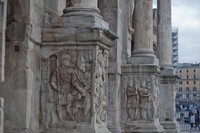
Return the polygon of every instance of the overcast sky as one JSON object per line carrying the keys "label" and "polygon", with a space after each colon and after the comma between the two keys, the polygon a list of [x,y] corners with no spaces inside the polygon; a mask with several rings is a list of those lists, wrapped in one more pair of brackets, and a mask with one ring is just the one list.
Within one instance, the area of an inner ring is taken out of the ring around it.
{"label": "overcast sky", "polygon": [[[174,27],[178,27],[179,39],[179,62],[182,63],[200,63],[200,0],[171,0],[172,2],[172,26]],[[156,2],[156,0],[154,0],[154,5]]]}

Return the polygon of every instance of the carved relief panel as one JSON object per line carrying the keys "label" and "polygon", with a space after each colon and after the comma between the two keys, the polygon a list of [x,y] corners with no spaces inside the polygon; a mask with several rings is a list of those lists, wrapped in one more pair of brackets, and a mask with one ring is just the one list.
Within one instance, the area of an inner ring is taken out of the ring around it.
{"label": "carved relief panel", "polygon": [[157,78],[153,75],[136,75],[132,76],[127,76],[123,77],[123,82],[122,80],[124,91],[124,100],[125,98],[124,105],[124,116],[123,116],[125,120],[130,122],[133,121],[152,121],[156,118],[158,118],[157,114],[158,110],[158,82]]}
{"label": "carved relief panel", "polygon": [[41,126],[50,128],[53,127],[66,127],[71,126],[76,123],[83,122],[90,122],[91,116],[91,102],[92,88],[91,90],[92,84],[92,73],[93,63],[92,50],[80,50],[66,49],[68,50],[63,50],[51,55],[50,57],[41,59],[41,77],[42,81],[41,90],[41,112],[41,118],[40,122]]}
{"label": "carved relief panel", "polygon": [[102,124],[106,122],[106,111],[107,93],[107,74],[107,60],[108,54],[106,50],[98,49],[97,52],[97,58],[95,76],[95,83],[94,100],[96,116],[96,123],[98,124]]}

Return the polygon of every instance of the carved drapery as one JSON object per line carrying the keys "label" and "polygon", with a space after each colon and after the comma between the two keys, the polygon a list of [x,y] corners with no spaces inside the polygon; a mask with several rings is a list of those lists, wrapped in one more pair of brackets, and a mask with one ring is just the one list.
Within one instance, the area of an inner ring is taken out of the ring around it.
{"label": "carved drapery", "polygon": [[99,124],[105,123],[106,121],[106,107],[107,97],[106,93],[107,91],[106,87],[107,75],[107,52],[101,49],[98,49],[97,54],[97,69],[95,73],[95,91],[94,100],[95,104],[96,118],[96,122]]}
{"label": "carved drapery", "polygon": [[[40,122],[42,126],[51,127],[62,127],[62,124],[67,122],[70,123],[86,122],[90,122],[91,116],[91,83],[92,77],[91,73],[92,69],[92,63],[91,51],[82,51],[68,50],[64,50],[50,56],[49,58],[45,58],[41,59],[42,81],[41,92],[41,120]],[[67,124],[63,126],[70,126]]]}

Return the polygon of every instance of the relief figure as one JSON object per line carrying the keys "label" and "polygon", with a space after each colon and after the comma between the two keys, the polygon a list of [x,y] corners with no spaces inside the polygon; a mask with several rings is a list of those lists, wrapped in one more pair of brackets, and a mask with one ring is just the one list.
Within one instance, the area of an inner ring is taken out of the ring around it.
{"label": "relief figure", "polygon": [[138,89],[138,84],[136,78],[134,83],[131,83],[133,82],[129,80],[127,86],[126,94],[127,94],[127,119],[133,121],[131,120],[136,120],[140,119],[138,117],[139,102],[138,91],[137,93]]}
{"label": "relief figure", "polygon": [[52,100],[55,104],[55,110],[54,114],[57,114],[58,119],[62,121],[64,119],[72,120],[74,119],[72,115],[72,105],[73,101],[72,90],[72,76],[74,72],[74,67],[72,66],[71,57],[71,56],[67,54],[63,54],[60,59],[60,64],[58,61],[56,70],[54,70],[51,76],[51,78],[50,85],[52,86],[54,97]]}
{"label": "relief figure", "polygon": [[[76,62],[74,60],[75,55],[63,54],[62,55],[60,59],[60,64],[58,60],[57,65],[58,63],[56,70],[54,70],[51,76],[50,85],[52,86],[54,97],[53,101],[55,104],[54,114],[57,114],[57,117],[59,121],[75,121],[77,122],[84,121],[88,115],[91,107],[90,98],[90,91],[91,83],[85,80],[85,75],[90,76],[86,70],[85,65],[86,61],[85,61],[84,57],[81,56],[76,59],[75,58]],[[87,77],[88,80],[92,77]],[[56,116],[52,116],[53,119]]]}
{"label": "relief figure", "polygon": [[[76,115],[77,119],[77,121],[84,120],[84,118],[89,115],[89,112],[91,107],[90,96],[91,82],[86,80],[91,78],[86,69],[86,63],[85,59],[81,56],[77,58],[77,68],[76,68],[72,78],[72,85],[74,86],[75,90],[73,94],[75,101],[74,100],[74,105],[73,114]],[[84,115],[85,117],[83,117]]]}
{"label": "relief figure", "polygon": [[146,121],[150,120],[150,98],[151,84],[150,79],[146,79],[146,81],[141,83],[141,86],[138,90],[139,97],[140,111],[140,116],[141,120],[148,120]]}

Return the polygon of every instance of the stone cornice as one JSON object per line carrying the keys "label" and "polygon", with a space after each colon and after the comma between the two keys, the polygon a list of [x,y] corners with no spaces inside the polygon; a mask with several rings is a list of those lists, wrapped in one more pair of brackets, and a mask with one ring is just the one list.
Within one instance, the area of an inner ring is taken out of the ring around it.
{"label": "stone cornice", "polygon": [[150,73],[155,74],[160,74],[160,70],[159,66],[155,65],[137,65],[127,64],[123,64],[122,67],[122,73],[147,73],[152,74]]}
{"label": "stone cornice", "polygon": [[176,84],[178,81],[179,77],[176,75],[162,75],[161,74],[160,79],[161,84],[170,84],[168,83]]}
{"label": "stone cornice", "polygon": [[49,46],[47,45],[54,46],[66,46],[73,45],[80,46],[78,45],[85,46],[90,46],[95,43],[107,49],[111,47],[115,44],[115,40],[118,38],[115,34],[108,30],[96,28],[93,28],[81,30],[60,28],[54,28],[52,29],[44,29],[42,33],[42,42],[43,40],[42,46]]}

